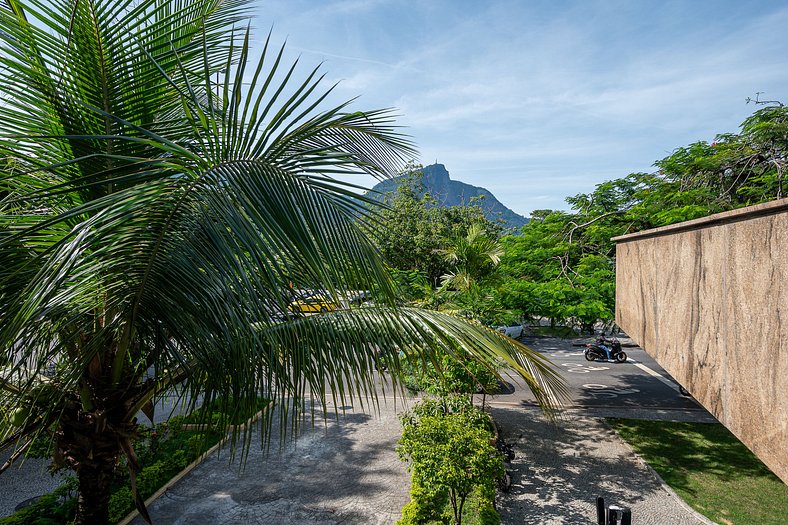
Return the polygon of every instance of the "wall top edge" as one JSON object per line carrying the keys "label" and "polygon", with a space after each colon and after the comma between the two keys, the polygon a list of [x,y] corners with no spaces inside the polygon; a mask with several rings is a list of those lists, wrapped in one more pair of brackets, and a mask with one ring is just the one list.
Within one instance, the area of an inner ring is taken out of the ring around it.
{"label": "wall top edge", "polygon": [[667,235],[721,225],[771,215],[788,212],[788,198],[786,198],[743,208],[728,211],[692,220],[624,235],[612,238],[613,242],[622,243],[652,237]]}

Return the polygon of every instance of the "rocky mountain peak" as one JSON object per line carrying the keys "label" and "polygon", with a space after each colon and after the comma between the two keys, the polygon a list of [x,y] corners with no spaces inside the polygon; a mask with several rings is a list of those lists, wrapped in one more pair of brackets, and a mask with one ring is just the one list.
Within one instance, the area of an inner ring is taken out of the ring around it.
{"label": "rocky mountain peak", "polygon": [[[499,202],[495,196],[487,189],[451,179],[448,171],[443,164],[435,163],[421,169],[422,177],[423,193],[429,193],[436,201],[438,206],[445,207],[468,205],[474,197],[484,197],[479,203],[487,218],[494,221],[502,221],[505,228],[512,230],[518,230],[527,223],[528,219],[514,212]],[[379,183],[373,187],[369,195],[375,198],[380,198],[387,193],[394,192],[400,184],[406,180],[406,176],[400,176]]]}

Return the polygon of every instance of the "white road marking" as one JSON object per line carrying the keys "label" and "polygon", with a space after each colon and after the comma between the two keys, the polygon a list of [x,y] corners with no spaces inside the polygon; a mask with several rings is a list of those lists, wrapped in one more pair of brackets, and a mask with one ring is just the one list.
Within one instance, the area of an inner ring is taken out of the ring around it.
{"label": "white road marking", "polygon": [[602,366],[594,367],[576,363],[563,363],[562,366],[567,367],[569,372],[580,373],[588,373],[592,371],[597,371],[608,370],[609,367]]}
{"label": "white road marking", "polygon": [[637,389],[619,389],[600,384],[584,384],[583,387],[588,390],[590,395],[594,397],[608,397],[612,398],[617,397],[620,395],[626,395],[639,393],[641,391]]}
{"label": "white road marking", "polygon": [[658,379],[664,383],[672,388],[676,387],[675,383],[647,366],[633,359],[629,358],[627,360],[637,367],[644,371],[648,374]]}

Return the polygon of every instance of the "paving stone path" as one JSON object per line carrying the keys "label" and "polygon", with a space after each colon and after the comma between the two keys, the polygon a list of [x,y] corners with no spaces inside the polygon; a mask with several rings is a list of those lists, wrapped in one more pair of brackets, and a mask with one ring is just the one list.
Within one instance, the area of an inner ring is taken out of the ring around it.
{"label": "paving stone path", "polygon": [[[402,431],[393,404],[381,407],[381,414],[375,414],[347,407],[347,413],[340,421],[330,420],[325,425],[318,419],[315,428],[308,422],[295,444],[290,443],[281,452],[275,447],[266,454],[257,446],[250,451],[245,469],[240,471],[237,463],[230,465],[226,455],[210,457],[157,500],[149,510],[155,524],[201,524],[310,525],[349,524],[391,525],[399,518],[402,506],[409,500],[409,474],[394,449]],[[133,523],[143,525],[139,518]],[[279,438],[273,435],[274,444]]]}
{"label": "paving stone path", "polygon": [[[349,408],[347,415],[340,420],[306,427],[295,444],[266,455],[256,447],[249,455],[246,470],[239,471],[237,464],[230,465],[226,456],[211,457],[176,484],[151,506],[150,512],[156,524],[332,525],[336,524],[391,525],[400,517],[401,508],[408,500],[409,477],[405,464],[399,461],[394,448],[401,432],[394,407],[390,404],[377,415]],[[550,426],[536,409],[492,407],[492,414],[501,425],[503,436],[515,446],[516,458],[512,464],[514,483],[510,492],[499,499],[503,525],[595,524],[595,497],[602,495],[608,502],[630,506],[634,523],[641,525],[695,525],[705,523],[664,488],[653,472],[639,462],[631,450],[602,420],[581,416],[566,416],[559,427]],[[133,523],[143,525],[139,518]]]}
{"label": "paving stone path", "polygon": [[631,508],[633,523],[640,525],[696,525],[709,522],[692,511],[673,493],[665,488],[656,475],[640,461],[629,446],[600,419],[574,415],[565,416],[557,427],[549,424],[536,409],[493,408],[491,412],[502,428],[502,435],[507,442],[514,445],[516,456],[510,467],[513,472],[513,488],[498,501],[503,524],[532,524],[536,525],[577,524],[588,525],[596,523],[595,500],[600,495],[609,504],[616,504]]}

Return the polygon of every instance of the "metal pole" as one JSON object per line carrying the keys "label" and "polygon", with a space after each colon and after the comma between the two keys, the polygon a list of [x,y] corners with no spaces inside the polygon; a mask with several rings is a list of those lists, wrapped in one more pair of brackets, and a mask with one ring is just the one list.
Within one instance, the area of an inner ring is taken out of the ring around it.
{"label": "metal pole", "polygon": [[621,525],[631,525],[631,510],[628,508],[624,508],[622,512],[622,516]]}
{"label": "metal pole", "polygon": [[597,525],[606,525],[606,517],[605,506],[603,497],[597,497],[596,501],[597,517]]}

